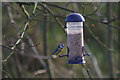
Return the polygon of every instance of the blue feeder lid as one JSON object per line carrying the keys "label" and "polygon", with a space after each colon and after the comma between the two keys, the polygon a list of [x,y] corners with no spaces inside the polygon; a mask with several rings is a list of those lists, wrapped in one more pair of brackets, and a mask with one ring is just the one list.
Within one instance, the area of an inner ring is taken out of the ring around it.
{"label": "blue feeder lid", "polygon": [[80,14],[78,13],[72,13],[70,14],[66,17],[65,22],[81,22],[85,21],[84,17]]}

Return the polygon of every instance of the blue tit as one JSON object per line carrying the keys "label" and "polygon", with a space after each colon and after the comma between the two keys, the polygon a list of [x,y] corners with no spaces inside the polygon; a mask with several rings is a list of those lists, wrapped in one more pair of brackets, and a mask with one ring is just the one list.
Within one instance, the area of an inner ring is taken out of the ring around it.
{"label": "blue tit", "polygon": [[53,57],[51,56],[53,55],[57,55],[63,50],[64,46],[64,44],[59,44],[55,50],[54,50],[49,58]]}
{"label": "blue tit", "polygon": [[84,45],[82,48],[83,56],[88,55],[86,56],[90,56],[90,53],[84,53]]}

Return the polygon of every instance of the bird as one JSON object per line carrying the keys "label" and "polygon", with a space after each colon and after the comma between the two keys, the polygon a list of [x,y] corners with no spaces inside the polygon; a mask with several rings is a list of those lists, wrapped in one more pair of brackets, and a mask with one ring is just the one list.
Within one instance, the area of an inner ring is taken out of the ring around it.
{"label": "bird", "polygon": [[84,53],[84,45],[82,48],[83,56],[88,55],[86,56],[90,56],[90,53]]}
{"label": "bird", "polygon": [[64,48],[64,44],[59,44],[56,48],[52,53],[49,58],[49,59],[52,58],[53,55],[58,55],[61,51],[62,53],[62,51]]}

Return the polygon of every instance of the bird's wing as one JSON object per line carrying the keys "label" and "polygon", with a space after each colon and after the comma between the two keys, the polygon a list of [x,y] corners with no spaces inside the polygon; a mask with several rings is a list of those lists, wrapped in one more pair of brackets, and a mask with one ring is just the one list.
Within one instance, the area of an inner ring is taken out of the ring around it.
{"label": "bird's wing", "polygon": [[52,53],[52,55],[56,53],[59,49],[60,48],[56,48]]}
{"label": "bird's wing", "polygon": [[52,53],[49,58],[49,60],[52,56],[53,55],[57,52],[59,48],[57,47]]}

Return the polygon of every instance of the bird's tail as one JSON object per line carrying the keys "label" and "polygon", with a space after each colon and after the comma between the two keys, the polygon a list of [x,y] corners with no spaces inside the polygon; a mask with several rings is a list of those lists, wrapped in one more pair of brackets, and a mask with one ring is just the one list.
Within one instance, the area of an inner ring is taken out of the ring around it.
{"label": "bird's tail", "polygon": [[51,59],[52,57],[52,55],[49,55],[51,56],[47,59]]}

